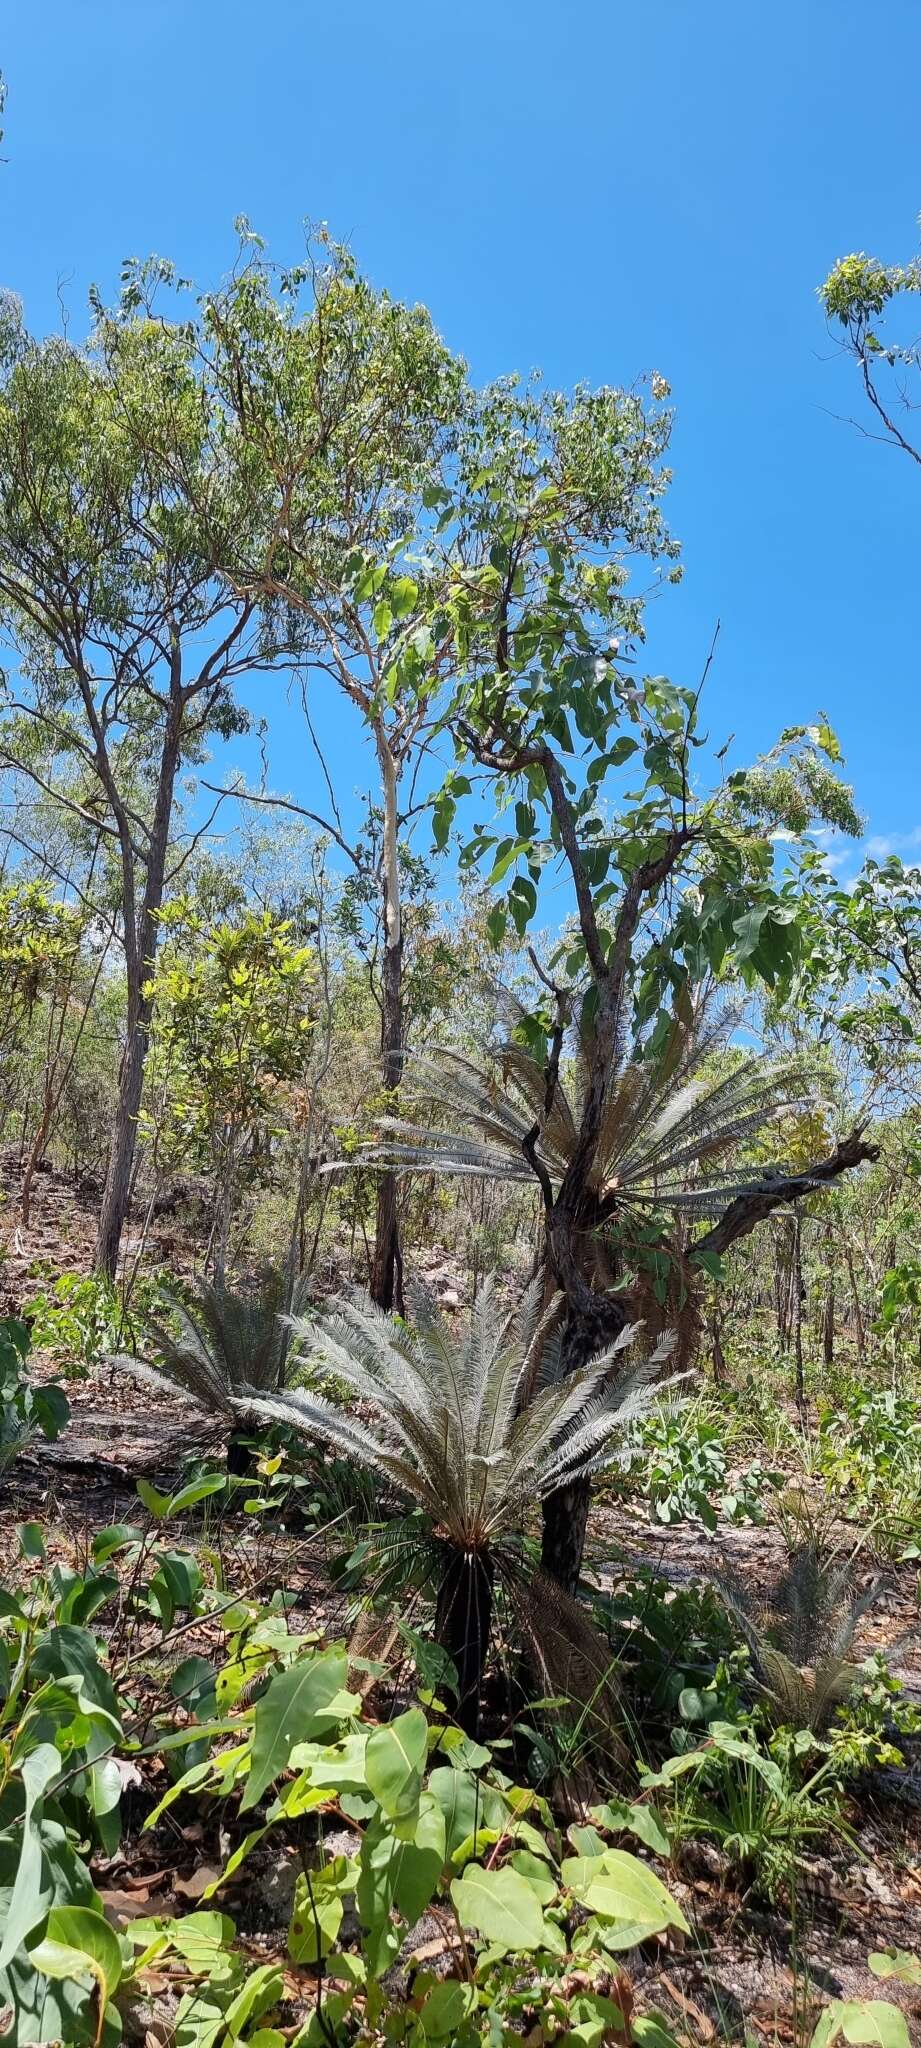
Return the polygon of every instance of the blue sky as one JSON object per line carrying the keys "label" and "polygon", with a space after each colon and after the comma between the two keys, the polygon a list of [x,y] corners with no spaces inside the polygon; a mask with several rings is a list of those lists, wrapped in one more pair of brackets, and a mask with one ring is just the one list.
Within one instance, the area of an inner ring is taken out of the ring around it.
{"label": "blue sky", "polygon": [[[654,367],[669,377],[678,411],[670,515],[684,545],[685,581],[650,618],[649,667],[696,683],[718,615],[723,629],[706,707],[715,741],[735,730],[740,758],[769,744],[782,725],[827,710],[840,732],[869,831],[883,844],[920,845],[918,567],[921,472],[834,416],[861,411],[856,383],[825,331],[814,289],[837,256],[859,247],[893,260],[915,254],[921,193],[921,14],[915,0],[892,0],[875,23],[858,0],[776,0],[771,8],[665,0],[655,7],[601,0],[468,0],[466,5],[278,0],[265,10],[231,0],[48,0],[7,11],[0,60],[10,88],[0,194],[0,280],[21,295],[33,330],[59,325],[59,293],[79,334],[90,280],[112,291],[122,256],[157,250],[203,284],[214,283],[232,256],[234,215],[245,211],[281,260],[297,255],[302,217],[326,218],[380,285],[425,303],[479,378],[539,364],[551,382],[621,382]],[[280,711],[271,737],[274,780],[310,801],[316,773],[297,764],[293,715]],[[360,779],[353,740],[337,740],[332,764],[348,783]]]}

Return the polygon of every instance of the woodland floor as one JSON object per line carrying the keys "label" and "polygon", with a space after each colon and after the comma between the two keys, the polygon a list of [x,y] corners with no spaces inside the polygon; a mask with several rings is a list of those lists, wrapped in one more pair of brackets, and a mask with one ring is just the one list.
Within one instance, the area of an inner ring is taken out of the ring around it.
{"label": "woodland floor", "polygon": [[[724,1882],[718,1851],[708,1842],[685,1843],[670,1882],[694,1929],[694,1940],[660,1960],[645,1950],[631,1961],[637,1991],[659,2004],[689,2041],[734,2040],[801,2041],[807,2014],[832,1997],[884,1997],[903,2006],[913,2038],[921,2042],[921,1990],[874,1978],[865,1965],[871,1949],[921,1947],[921,1737],[906,1746],[906,1769],[877,1774],[852,1815],[858,1851],[839,1846],[803,1861],[799,1925],[793,1933],[788,1909],[742,1898]],[[0,1524],[0,1584],[14,1570],[16,1522],[38,1518],[50,1528],[49,1555],[66,1560],[85,1558],[94,1529],[137,1516],[136,1478],[167,1486],[188,1456],[219,1451],[222,1436],[193,1409],[103,1369],[67,1386],[72,1421],[58,1442],[24,1455],[8,1475]],[[139,1832],[164,1767],[154,1756],[126,1789],[126,1832],[118,1855],[93,1867],[111,1918],[120,1923],[142,1914],[187,1911],[219,1870],[226,1847],[207,1818],[182,1827],[171,1811],[152,1832]],[[709,1580],[727,1566],[753,1590],[765,1587],[783,1552],[776,1530],[723,1524],[715,1537],[693,1524],[651,1526],[641,1507],[625,1502],[595,1510],[589,1544],[599,1584],[613,1588],[640,1563],[678,1585]],[[344,1626],[345,1608],[327,1573],[322,1545],[309,1536],[227,1516],[207,1529],[206,1541],[224,1553],[229,1584],[267,1597],[279,1585],[297,1593],[295,1626],[333,1633]],[[12,1201],[0,1223],[0,1311],[14,1314],[37,1288],[36,1260],[53,1273],[90,1270],[96,1191],[82,1195],[61,1175],[44,1173],[37,1177],[32,1224],[25,1242],[10,1219]],[[238,1898],[228,1889],[227,1904],[258,1961],[282,1946],[295,1874],[274,1852],[272,1861],[250,1861]],[[888,1651],[918,1622],[916,1565],[886,1566],[884,1591],[862,1623],[855,1652]],[[175,1269],[186,1263],[174,1221],[154,1230],[147,1256]],[[921,1638],[891,1661],[909,1696],[921,1702]],[[155,1677],[140,1623],[129,1652],[137,1660],[139,1726]],[[207,1653],[214,1645],[205,1620],[184,1633],[181,1654]],[[424,1922],[414,1931],[413,1952],[431,1962],[439,1933]],[[307,1994],[302,1973],[292,1972],[290,1990],[295,2004]],[[195,1543],[194,1526],[185,1518],[182,1541]]]}

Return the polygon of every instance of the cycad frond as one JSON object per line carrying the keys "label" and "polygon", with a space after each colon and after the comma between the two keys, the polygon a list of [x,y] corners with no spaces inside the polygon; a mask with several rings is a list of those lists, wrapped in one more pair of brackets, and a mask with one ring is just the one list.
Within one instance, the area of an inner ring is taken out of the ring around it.
{"label": "cycad frond", "polygon": [[[589,1186],[610,1207],[673,1206],[707,1218],[721,1213],[729,1201],[750,1187],[749,1178],[714,1167],[713,1162],[752,1138],[771,1119],[803,1104],[811,1092],[803,1069],[744,1057],[720,1078],[704,1077],[700,1069],[713,1051],[717,1033],[701,1029],[696,1018],[690,1025],[676,1020],[663,1053],[656,1059],[635,1059],[610,1076]],[[559,1078],[549,1113],[545,1109],[545,1067],[513,1036],[479,1061],[454,1048],[407,1056],[403,1093],[410,1105],[435,1112],[437,1126],[410,1118],[381,1117],[378,1140],[361,1150],[363,1160],[421,1172],[528,1183],[534,1177],[524,1147],[538,1126],[536,1156],[557,1188],[576,1150],[584,1092],[590,1071],[590,1038],[582,1037],[573,1066],[572,1097]],[[522,1013],[505,991],[504,1021],[513,1028]]]}
{"label": "cycad frond", "polygon": [[[123,1353],[109,1360],[139,1380],[171,1392],[178,1392],[210,1412],[234,1420],[238,1411],[234,1400],[246,1389],[269,1394],[284,1384],[289,1362],[290,1330],[288,1321],[280,1312],[284,1304],[284,1275],[272,1269],[254,1290],[235,1290],[223,1285],[201,1283],[191,1303],[167,1285],[162,1290],[172,1317],[172,1328],[153,1315],[147,1321],[144,1332],[155,1358],[142,1361]],[[296,1282],[288,1306],[296,1317],[307,1304],[307,1283],[303,1277]]]}
{"label": "cycad frond", "polygon": [[522,1406],[522,1395],[547,1318],[541,1315],[536,1281],[515,1313],[501,1314],[489,1281],[481,1291],[465,1337],[458,1342],[431,1305],[418,1297],[414,1330],[373,1308],[363,1294],[341,1299],[314,1321],[296,1326],[311,1367],[344,1383],[365,1404],[362,1420],[333,1401],[302,1389],[262,1396],[240,1389],[234,1405],[293,1425],[373,1470],[424,1508],[449,1542],[465,1552],[489,1547],[521,1525],[563,1474],[570,1480],[615,1457],[623,1422],[637,1411],[670,1349],[663,1343],[650,1359],[623,1374],[620,1354],[633,1331],[593,1359],[583,1371],[545,1385]]}
{"label": "cycad frond", "polygon": [[759,1687],[778,1720],[796,1727],[819,1729],[828,1723],[836,1707],[848,1697],[859,1675],[858,1667],[848,1659],[859,1621],[879,1593],[879,1579],[858,1593],[853,1559],[838,1566],[818,1542],[808,1539],[791,1551],[786,1564],[759,1597],[728,1571],[720,1582],[720,1591],[749,1645]]}

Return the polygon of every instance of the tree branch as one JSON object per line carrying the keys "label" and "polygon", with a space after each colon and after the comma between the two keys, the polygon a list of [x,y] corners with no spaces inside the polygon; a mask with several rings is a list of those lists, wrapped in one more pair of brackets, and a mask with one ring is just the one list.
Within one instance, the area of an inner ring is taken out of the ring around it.
{"label": "tree branch", "polygon": [[796,1202],[866,1161],[875,1161],[879,1156],[880,1147],[864,1138],[862,1125],[858,1125],[837,1144],[833,1152],[826,1158],[799,1173],[785,1174],[776,1170],[767,1170],[750,1191],[735,1198],[719,1221],[689,1248],[690,1259],[701,1253],[722,1254],[733,1244],[746,1235],[777,1208]]}

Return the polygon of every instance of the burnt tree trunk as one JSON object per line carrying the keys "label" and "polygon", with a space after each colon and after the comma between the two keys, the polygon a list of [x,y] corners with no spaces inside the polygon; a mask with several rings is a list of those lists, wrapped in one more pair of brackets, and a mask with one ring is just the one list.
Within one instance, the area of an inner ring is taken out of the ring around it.
{"label": "burnt tree trunk", "polygon": [[479,1728],[480,1694],[491,1630],[494,1573],[491,1557],[481,1552],[446,1549],[445,1562],[436,1605],[435,1638],[452,1660],[457,1673],[457,1720],[466,1733],[475,1737]]}
{"label": "burnt tree trunk", "polygon": [[[591,1480],[586,1476],[555,1488],[543,1501],[541,1567],[569,1593],[576,1594],[581,1573],[591,1495]],[[563,1343],[562,1362],[564,1377],[583,1370],[593,1356],[619,1336],[627,1321],[626,1307],[610,1296],[595,1294],[590,1309],[587,1300],[577,1309],[570,1301]]]}
{"label": "burnt tree trunk", "polygon": [[806,1403],[802,1325],[803,1278],[802,1273],[802,1225],[800,1213],[796,1211],[794,1216],[791,1265],[792,1269],[791,1287],[795,1366],[795,1391],[797,1407],[802,1422],[806,1420]]}

